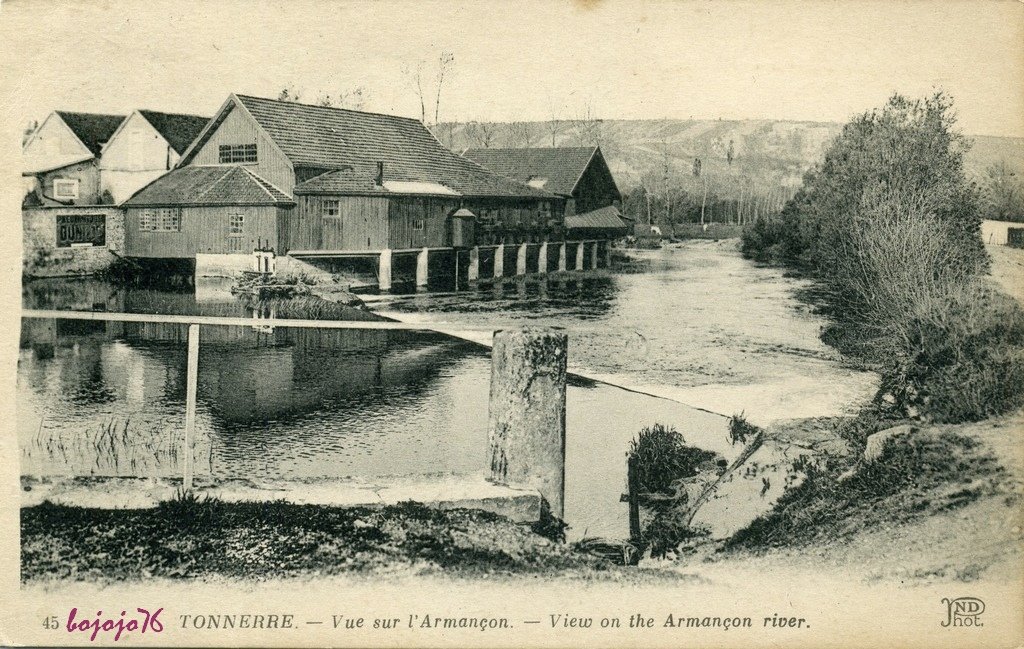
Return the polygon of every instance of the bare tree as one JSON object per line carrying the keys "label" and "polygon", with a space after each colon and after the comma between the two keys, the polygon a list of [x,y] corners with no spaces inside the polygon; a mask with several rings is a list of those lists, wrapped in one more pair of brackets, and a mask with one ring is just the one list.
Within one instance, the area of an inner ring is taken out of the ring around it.
{"label": "bare tree", "polygon": [[465,133],[471,142],[482,148],[489,148],[495,143],[497,136],[497,124],[490,122],[482,122],[474,121],[466,124],[465,129]]}
{"label": "bare tree", "polygon": [[[434,126],[440,122],[440,111],[442,92],[446,81],[449,80],[454,70],[454,54],[447,49],[440,53],[436,62],[436,67],[432,66],[423,58],[402,68],[402,73],[419,101],[421,113],[421,122],[428,125],[426,104],[432,100],[434,104],[433,121]],[[433,88],[430,87],[430,67],[434,67],[433,76]]]}
{"label": "bare tree", "polygon": [[529,122],[513,122],[507,125],[505,132],[505,143],[508,148],[528,148],[537,144],[540,137],[535,123]]}
{"label": "bare tree", "polygon": [[434,122],[435,125],[440,123],[439,117],[440,111],[442,89],[446,79],[454,69],[455,58],[453,53],[447,50],[443,50],[439,56],[436,77],[436,84]]}
{"label": "bare tree", "polygon": [[413,64],[408,64],[403,66],[402,73],[412,88],[419,101],[421,112],[421,122],[426,124],[426,98],[424,92],[424,75],[425,61],[421,60]]}
{"label": "bare tree", "polygon": [[603,137],[603,121],[597,117],[597,112],[591,99],[587,99],[582,109],[573,120],[573,125],[575,126],[577,138],[581,144],[585,146],[594,145],[601,145]]}
{"label": "bare tree", "polygon": [[562,117],[562,104],[555,99],[553,95],[548,94],[548,120],[545,126],[548,133],[551,139],[551,147],[557,146],[557,138],[566,129],[566,124]]}
{"label": "bare tree", "polygon": [[333,95],[323,92],[319,94],[316,102],[319,106],[345,108],[357,110],[362,110],[365,106],[366,101],[368,97],[368,93],[363,86],[357,86],[350,88],[341,90]]}

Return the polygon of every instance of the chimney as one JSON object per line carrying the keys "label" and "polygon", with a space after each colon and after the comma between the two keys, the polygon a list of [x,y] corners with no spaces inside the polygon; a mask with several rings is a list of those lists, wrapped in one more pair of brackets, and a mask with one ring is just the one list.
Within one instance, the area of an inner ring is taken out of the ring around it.
{"label": "chimney", "polygon": [[383,187],[384,183],[384,161],[377,161],[377,173],[375,183],[377,187]]}

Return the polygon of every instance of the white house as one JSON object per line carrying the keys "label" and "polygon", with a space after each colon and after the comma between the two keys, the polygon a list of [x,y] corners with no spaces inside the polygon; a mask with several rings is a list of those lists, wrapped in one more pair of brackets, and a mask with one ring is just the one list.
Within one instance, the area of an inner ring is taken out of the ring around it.
{"label": "white house", "polygon": [[123,121],[104,146],[99,163],[101,191],[109,192],[115,203],[120,203],[140,189],[175,166],[183,153],[208,122],[208,118],[193,115],[173,114],[147,110],[136,110]]}

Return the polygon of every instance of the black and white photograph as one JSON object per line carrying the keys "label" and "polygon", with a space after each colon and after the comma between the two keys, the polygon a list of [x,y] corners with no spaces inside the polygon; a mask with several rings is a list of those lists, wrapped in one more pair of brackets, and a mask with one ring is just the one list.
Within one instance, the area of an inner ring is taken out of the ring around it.
{"label": "black and white photograph", "polygon": [[1024,639],[1024,5],[1018,1],[480,1],[3,0],[0,11],[4,328],[0,642],[6,645],[297,646],[773,646],[1016,647]]}

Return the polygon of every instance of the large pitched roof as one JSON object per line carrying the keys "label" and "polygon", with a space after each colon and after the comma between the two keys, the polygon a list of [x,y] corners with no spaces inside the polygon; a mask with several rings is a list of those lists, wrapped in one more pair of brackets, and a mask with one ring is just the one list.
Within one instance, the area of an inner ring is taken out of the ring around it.
{"label": "large pitched roof", "polygon": [[201,132],[210,118],[192,115],[166,113],[148,110],[137,111],[152,125],[178,154],[182,154]]}
{"label": "large pitched roof", "polygon": [[96,156],[100,155],[103,143],[109,140],[120,124],[126,117],[122,115],[111,115],[57,111],[58,115],[88,149]]}
{"label": "large pitched roof", "polygon": [[608,206],[585,213],[573,215],[565,217],[565,227],[570,230],[577,229],[608,229],[627,228],[628,224],[623,219],[618,209],[614,206]]}
{"label": "large pitched roof", "polygon": [[161,206],[277,205],[285,206],[295,204],[289,196],[245,167],[233,166],[188,166],[175,169],[148,184],[121,205],[128,207]]}
{"label": "large pitched roof", "polygon": [[553,198],[551,193],[533,188],[487,170],[473,162],[446,149],[418,120],[374,113],[301,104],[242,95],[233,96],[264,130],[296,168],[307,167],[331,170],[296,186],[295,193],[376,193],[384,190],[374,186],[378,162],[385,162],[385,180],[438,183],[466,196]]}
{"label": "large pitched roof", "polygon": [[590,147],[526,148],[477,148],[465,150],[464,156],[497,173],[560,195],[569,196],[575,188],[576,184],[598,150],[594,145]]}

